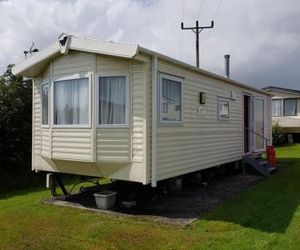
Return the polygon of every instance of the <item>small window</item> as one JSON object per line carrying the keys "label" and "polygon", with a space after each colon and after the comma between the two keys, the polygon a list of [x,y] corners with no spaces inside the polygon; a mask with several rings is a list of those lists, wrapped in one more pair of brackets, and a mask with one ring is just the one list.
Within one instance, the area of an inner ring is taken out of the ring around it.
{"label": "small window", "polygon": [[179,78],[168,76],[162,75],[160,78],[160,122],[163,123],[174,123],[181,122],[182,120],[182,80]]}
{"label": "small window", "polygon": [[77,79],[58,81],[54,82],[54,125],[89,125],[89,104],[90,100],[89,95],[89,78],[81,78]]}
{"label": "small window", "polygon": [[272,100],[272,115],[273,117],[277,117],[281,116],[282,105],[282,101],[279,99],[275,99],[277,100]]}
{"label": "small window", "polygon": [[128,125],[128,98],[129,100],[128,93],[129,93],[128,88],[129,88],[127,78],[126,76],[107,76],[103,77],[99,77],[99,86],[98,91],[99,99],[98,120],[98,124],[103,125]]}
{"label": "small window", "polygon": [[43,84],[42,84],[41,88],[41,92],[42,110],[42,125],[48,125],[49,120],[48,111],[48,102],[49,88],[49,84],[47,83]]}
{"label": "small window", "polygon": [[296,108],[297,103],[297,99],[284,99],[284,116],[296,116],[297,110],[297,106]]}
{"label": "small window", "polygon": [[229,117],[229,102],[230,101],[226,100],[219,99],[219,119],[228,119]]}

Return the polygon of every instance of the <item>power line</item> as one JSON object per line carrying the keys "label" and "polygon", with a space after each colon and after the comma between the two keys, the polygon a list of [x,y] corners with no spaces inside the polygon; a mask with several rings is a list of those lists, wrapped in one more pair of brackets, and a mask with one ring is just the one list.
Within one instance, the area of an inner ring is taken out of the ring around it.
{"label": "power line", "polygon": [[185,1],[187,0],[183,0],[182,14],[182,19],[181,17],[182,21],[183,21],[185,9]]}
{"label": "power line", "polygon": [[220,0],[214,15],[213,19],[214,21],[217,15],[223,0]]}
{"label": "power line", "polygon": [[201,0],[199,9],[198,14],[198,18],[200,21],[200,16],[202,8],[204,1],[205,0]]}
{"label": "power line", "polygon": [[[213,17],[213,20],[215,20],[221,6],[223,0],[220,0],[218,5],[217,6],[216,10]],[[204,44],[201,49],[201,53],[202,52],[204,48],[206,43],[208,40],[210,35],[210,31],[209,30],[206,36],[205,41],[203,44]]]}

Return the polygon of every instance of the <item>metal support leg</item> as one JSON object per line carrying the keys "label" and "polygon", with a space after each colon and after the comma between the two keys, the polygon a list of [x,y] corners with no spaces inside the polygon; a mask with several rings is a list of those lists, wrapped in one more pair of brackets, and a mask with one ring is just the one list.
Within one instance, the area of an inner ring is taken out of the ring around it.
{"label": "metal support leg", "polygon": [[64,195],[68,195],[68,193],[63,184],[59,176],[57,174],[56,177],[56,181],[61,189]]}
{"label": "metal support leg", "polygon": [[246,161],[242,160],[242,165],[243,175],[246,175],[246,169],[245,162]]}
{"label": "metal support leg", "polygon": [[57,196],[56,188],[57,184],[58,184],[58,185],[62,191],[64,195],[68,195],[68,193],[63,184],[58,174],[54,174],[54,173],[49,175],[49,179],[51,184],[49,186],[51,193],[52,196]]}

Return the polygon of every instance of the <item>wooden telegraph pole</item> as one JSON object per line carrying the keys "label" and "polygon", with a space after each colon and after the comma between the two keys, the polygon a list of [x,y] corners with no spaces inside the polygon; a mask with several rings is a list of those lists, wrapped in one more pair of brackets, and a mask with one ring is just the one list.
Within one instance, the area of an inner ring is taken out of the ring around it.
{"label": "wooden telegraph pole", "polygon": [[181,29],[184,30],[192,30],[196,35],[196,65],[199,69],[199,36],[200,32],[204,29],[209,29],[214,27],[214,21],[212,21],[210,26],[199,26],[199,22],[197,20],[196,22],[196,26],[194,27],[184,27],[184,23],[182,21],[181,25]]}

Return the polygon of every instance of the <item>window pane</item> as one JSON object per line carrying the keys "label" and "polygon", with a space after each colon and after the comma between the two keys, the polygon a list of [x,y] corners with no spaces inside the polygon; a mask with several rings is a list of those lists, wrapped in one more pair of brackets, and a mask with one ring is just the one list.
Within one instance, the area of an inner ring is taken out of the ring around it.
{"label": "window pane", "polygon": [[295,116],[296,114],[296,99],[285,99],[284,102],[284,115],[287,116]]}
{"label": "window pane", "polygon": [[100,77],[99,80],[99,124],[126,124],[126,76],[115,76],[111,77]]}
{"label": "window pane", "polygon": [[263,140],[264,132],[264,101],[260,99],[256,99],[255,101],[254,112],[255,131],[256,133],[255,138],[256,146],[255,144],[256,149],[263,149],[264,147],[264,138]]}
{"label": "window pane", "polygon": [[219,100],[219,114],[220,118],[229,118],[229,101]]}
{"label": "window pane", "polygon": [[281,100],[272,100],[272,116],[281,116]]}
{"label": "window pane", "polygon": [[44,84],[43,86],[42,84],[42,96],[41,94],[42,102],[42,125],[48,125],[48,94],[49,86],[48,84]]}
{"label": "window pane", "polygon": [[160,102],[161,108],[160,106],[161,114],[161,120],[166,121],[181,121],[182,119],[182,113],[181,94],[182,96],[181,89],[181,82],[179,82],[163,78],[161,83],[162,85],[161,104]]}
{"label": "window pane", "polygon": [[88,78],[84,78],[80,79],[70,80],[55,82],[54,87],[54,124],[65,125],[70,125],[74,124],[81,125],[85,125],[89,124],[89,85]]}

